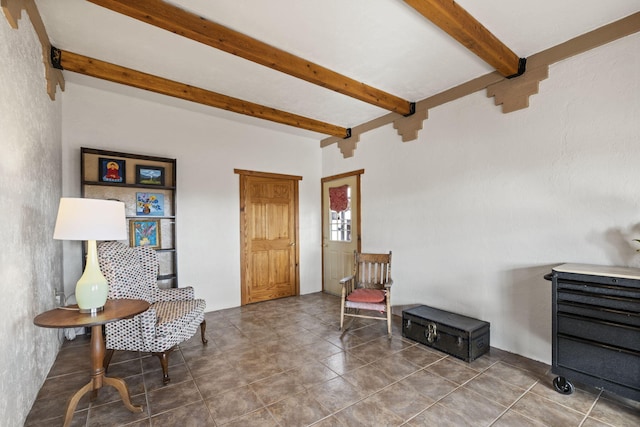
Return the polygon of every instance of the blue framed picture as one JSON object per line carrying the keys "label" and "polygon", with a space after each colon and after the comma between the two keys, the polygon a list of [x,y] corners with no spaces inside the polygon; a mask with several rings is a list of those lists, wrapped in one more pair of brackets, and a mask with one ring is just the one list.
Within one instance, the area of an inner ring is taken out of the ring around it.
{"label": "blue framed picture", "polygon": [[164,195],[160,193],[156,193],[138,192],[136,195],[136,215],[143,216],[164,216]]}
{"label": "blue framed picture", "polygon": [[155,249],[159,249],[161,244],[160,235],[160,219],[153,219],[149,220],[130,220],[130,244],[132,247],[145,246]]}

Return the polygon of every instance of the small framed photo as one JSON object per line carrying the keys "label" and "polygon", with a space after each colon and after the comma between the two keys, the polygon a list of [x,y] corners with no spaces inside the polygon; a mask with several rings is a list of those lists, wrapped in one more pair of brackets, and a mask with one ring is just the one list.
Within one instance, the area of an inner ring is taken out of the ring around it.
{"label": "small framed photo", "polygon": [[137,192],[136,195],[136,215],[143,216],[164,216],[164,195],[160,193],[151,193],[143,192],[145,193]]}
{"label": "small framed photo", "polygon": [[157,250],[161,246],[160,223],[160,219],[151,219],[149,220],[130,220],[130,246],[134,247],[141,246],[146,246]]}
{"label": "small framed photo", "polygon": [[99,158],[99,182],[126,183],[126,175],[125,160],[121,159]]}
{"label": "small framed photo", "polygon": [[165,167],[150,166],[140,165],[136,165],[136,184],[149,185],[153,185],[164,186],[165,180]]}

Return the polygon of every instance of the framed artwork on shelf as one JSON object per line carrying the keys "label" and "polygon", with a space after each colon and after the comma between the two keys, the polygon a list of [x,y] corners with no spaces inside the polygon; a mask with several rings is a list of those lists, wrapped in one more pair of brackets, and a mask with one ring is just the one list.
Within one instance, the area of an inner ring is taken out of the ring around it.
{"label": "framed artwork on shelf", "polygon": [[136,192],[136,215],[143,216],[164,216],[164,195],[159,193]]}
{"label": "framed artwork on shelf", "polygon": [[125,160],[121,159],[117,159],[105,158],[100,157],[98,160],[99,162],[99,182],[124,183],[126,182],[126,175]]}
{"label": "framed artwork on shelf", "polygon": [[136,184],[147,185],[151,185],[164,186],[165,178],[165,167],[150,166],[140,165],[136,165]]}
{"label": "framed artwork on shelf", "polygon": [[130,246],[134,247],[141,246],[146,246],[157,250],[161,246],[160,225],[160,219],[147,219],[145,220],[130,220]]}

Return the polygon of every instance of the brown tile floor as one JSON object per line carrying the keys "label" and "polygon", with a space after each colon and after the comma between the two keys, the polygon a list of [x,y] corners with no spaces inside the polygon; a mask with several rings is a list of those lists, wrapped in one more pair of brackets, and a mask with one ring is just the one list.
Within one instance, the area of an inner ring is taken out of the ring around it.
{"label": "brown tile floor", "polygon": [[[162,386],[160,366],[156,358],[144,354],[116,352],[108,375],[126,378],[134,404],[144,405],[143,413],[131,413],[123,406],[115,389],[106,387],[92,403],[86,395],[80,402],[72,422],[73,426],[307,426],[534,426],[640,426],[640,404],[600,395],[596,391],[579,389],[570,396],[559,395],[550,385],[552,378],[547,365],[493,348],[490,353],[469,364],[402,338],[400,318],[394,319],[394,336],[388,341],[385,322],[356,320],[343,337],[338,330],[339,298],[319,293],[213,312],[206,314],[209,343],[203,347],[198,334],[171,354],[170,385]],[[67,399],[88,380],[88,339],[81,337],[64,344],[27,419],[27,426],[61,426]]]}

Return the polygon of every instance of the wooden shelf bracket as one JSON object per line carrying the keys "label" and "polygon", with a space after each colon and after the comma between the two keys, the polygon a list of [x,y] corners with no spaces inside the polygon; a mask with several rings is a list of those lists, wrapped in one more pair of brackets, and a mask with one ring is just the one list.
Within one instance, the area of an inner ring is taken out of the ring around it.
{"label": "wooden shelf bracket", "polygon": [[548,78],[549,66],[545,65],[534,69],[530,69],[524,74],[516,78],[506,79],[491,85],[487,86],[487,97],[494,97],[495,105],[502,105],[502,112],[506,114],[515,111],[529,107],[529,97],[538,93],[540,81]]}
{"label": "wooden shelf bracket", "polygon": [[12,28],[17,29],[19,20],[23,9],[27,12],[36,33],[42,46],[42,58],[45,69],[45,77],[47,84],[47,92],[51,100],[54,101],[56,92],[58,85],[63,92],[65,83],[62,71],[53,67],[50,60],[51,45],[43,22],[34,0],[0,0],[0,4],[7,20]]}

